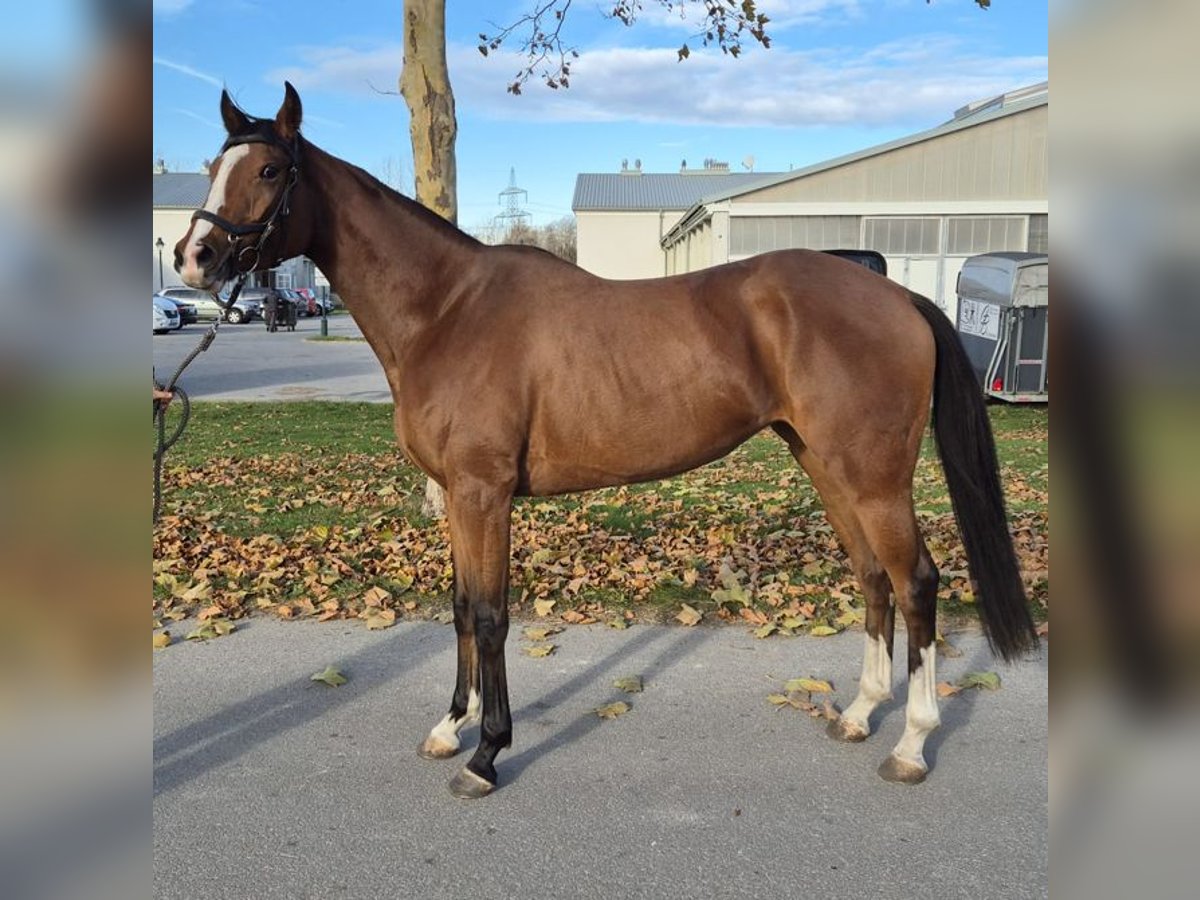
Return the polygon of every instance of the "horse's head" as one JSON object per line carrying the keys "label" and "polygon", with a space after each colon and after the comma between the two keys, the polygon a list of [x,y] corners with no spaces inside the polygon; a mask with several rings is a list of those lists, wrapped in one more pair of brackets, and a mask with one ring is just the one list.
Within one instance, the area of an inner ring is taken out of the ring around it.
{"label": "horse's head", "polygon": [[304,251],[307,229],[296,212],[297,205],[303,206],[299,190],[301,99],[290,83],[285,83],[285,98],[274,120],[253,118],[243,113],[224,90],[221,97],[221,114],[229,136],[210,168],[211,185],[204,207],[196,212],[185,236],[175,245],[174,265],[185,284],[205,290],[216,290],[238,274],[271,267]]}

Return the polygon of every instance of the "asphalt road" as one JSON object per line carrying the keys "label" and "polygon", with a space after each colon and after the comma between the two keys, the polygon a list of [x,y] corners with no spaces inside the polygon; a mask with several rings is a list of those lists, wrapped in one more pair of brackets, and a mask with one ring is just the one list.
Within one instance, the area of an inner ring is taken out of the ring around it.
{"label": "asphalt road", "polygon": [[[825,737],[821,723],[765,701],[787,678],[808,675],[831,679],[843,706],[853,695],[861,658],[861,632],[834,637],[754,640],[744,628],[636,626],[620,633],[603,626],[575,626],[553,638],[560,649],[545,660],[523,656],[519,628],[509,637],[509,674],[515,722],[515,746],[499,758],[500,790],[473,803],[452,798],[445,784],[465,757],[435,763],[418,758],[414,749],[448,704],[454,668],[453,629],[430,623],[401,623],[386,632],[369,632],[356,623],[284,623],[256,618],[212,643],[183,642],[155,652],[154,879],[158,898],[526,898],[1041,897],[1047,894],[1047,665],[1044,656],[1007,668],[993,661],[978,635],[954,636],[964,656],[940,661],[939,678],[952,680],[968,671],[995,669],[1004,681],[998,692],[968,692],[942,701],[943,727],[929,738],[930,777],[921,787],[898,786],[879,780],[874,770],[903,730],[904,685],[876,717],[876,734],[863,745],[842,745]],[[350,683],[334,689],[308,679],[329,664],[342,669]],[[633,708],[617,720],[600,720],[591,710],[623,696]],[[645,692],[627,697],[611,687],[614,678],[642,674]],[[474,727],[463,734],[468,749],[478,737]]]}
{"label": "asphalt road", "polygon": [[[296,331],[267,332],[261,319],[241,325],[222,324],[211,347],[195,359],[179,381],[193,400],[333,400],[391,402],[391,395],[381,367],[369,345],[363,341],[313,341],[320,334],[320,318],[298,320]],[[156,377],[165,382],[194,347],[209,326],[200,322],[168,334],[153,336],[153,358]],[[329,335],[361,339],[361,333],[350,315],[329,317]]]}

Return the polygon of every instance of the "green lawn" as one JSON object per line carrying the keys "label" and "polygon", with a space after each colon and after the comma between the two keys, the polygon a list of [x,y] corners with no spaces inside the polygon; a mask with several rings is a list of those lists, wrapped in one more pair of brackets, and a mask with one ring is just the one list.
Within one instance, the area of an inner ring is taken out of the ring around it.
{"label": "green lawn", "polygon": [[[164,481],[164,517],[155,530],[155,618],[158,622],[200,609],[234,618],[259,610],[289,618],[364,616],[383,608],[406,616],[443,613],[452,578],[445,529],[418,512],[425,478],[395,449],[390,405],[290,402],[286,403],[197,403],[186,435],[169,454]],[[674,616],[685,602],[711,618],[733,618],[794,633],[821,624],[844,628],[860,617],[860,597],[814,491],[781,442],[769,432],[756,437],[723,460],[670,480],[559,498],[519,499],[514,516],[512,599],[518,614],[554,602],[550,615],[576,620],[656,619]],[[995,406],[991,410],[1018,549],[1035,613],[1044,615],[1048,592],[1047,558],[1048,514],[1047,409]],[[970,615],[972,598],[939,464],[928,440],[915,479],[916,506],[933,555],[943,573],[941,599],[946,612]]]}

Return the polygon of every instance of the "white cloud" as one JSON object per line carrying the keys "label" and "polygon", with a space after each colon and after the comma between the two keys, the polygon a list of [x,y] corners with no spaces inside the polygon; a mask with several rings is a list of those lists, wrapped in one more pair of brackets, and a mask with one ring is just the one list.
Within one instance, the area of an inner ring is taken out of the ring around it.
{"label": "white cloud", "polygon": [[696,52],[682,63],[672,49],[606,49],[584,53],[573,63],[570,90],[550,91],[532,81],[518,99],[505,95],[505,85],[521,65],[515,54],[484,60],[473,48],[451,47],[451,69],[459,108],[473,107],[497,118],[570,121],[624,121],[732,126],[884,125],[942,121],[964,103],[1046,78],[1047,57],[984,57],[971,54],[953,39],[927,39],[918,51],[900,43],[881,45],[867,51],[833,50],[802,52],[774,49],[733,59],[714,51]]}
{"label": "white cloud", "polygon": [[397,91],[403,56],[403,46],[398,42],[365,50],[355,47],[342,46],[326,47],[311,46],[297,48],[294,55],[303,60],[303,65],[279,68],[266,74],[265,82],[279,86],[284,80],[290,81],[302,94],[305,89],[331,90],[336,92],[370,94],[379,91]]}
{"label": "white cloud", "polygon": [[[768,16],[767,35],[804,25],[828,24],[862,16],[860,0],[757,0],[756,7],[758,12]],[[668,10],[666,6],[655,3],[644,7],[638,15],[637,23],[677,29],[689,35],[702,32],[705,19],[701,5],[689,3]],[[744,42],[748,45],[754,41],[748,37]]]}
{"label": "white cloud", "polygon": [[[447,51],[458,110],[509,120],[580,122],[615,121],[739,127],[751,126],[884,125],[940,122],[965,103],[1047,78],[1046,56],[981,56],[954,37],[934,35],[915,41],[887,42],[865,50],[841,48],[804,52],[779,49],[753,51],[736,60],[715,51],[695,51],[687,61],[679,62],[674,48],[615,48],[586,51],[572,64],[571,89],[552,91],[532,80],[519,98],[507,94],[505,88],[522,64],[518,54],[502,51],[482,57],[474,46],[451,45]],[[402,46],[393,44],[364,51],[349,47],[302,48],[298,54],[304,65],[270,72],[267,79],[276,84],[285,77],[299,88],[368,94],[373,90],[395,91],[402,58]]]}
{"label": "white cloud", "polygon": [[196,69],[190,66],[160,57],[156,56],[153,59],[153,64],[167,68],[218,87],[223,87],[222,81],[216,77]]}

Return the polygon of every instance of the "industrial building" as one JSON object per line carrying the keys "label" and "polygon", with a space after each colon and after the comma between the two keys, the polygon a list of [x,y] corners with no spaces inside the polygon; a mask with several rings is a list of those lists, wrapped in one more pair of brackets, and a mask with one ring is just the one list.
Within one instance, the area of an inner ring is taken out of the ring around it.
{"label": "industrial building", "polygon": [[[580,265],[606,277],[641,277],[688,272],[782,248],[877,250],[887,258],[889,277],[932,299],[954,316],[956,277],[968,256],[995,251],[1048,252],[1048,82],[968,104],[938,127],[794,171],[769,175],[671,175],[579,175],[575,193]],[[678,211],[680,183],[699,191],[683,212]]]}

